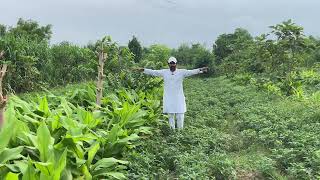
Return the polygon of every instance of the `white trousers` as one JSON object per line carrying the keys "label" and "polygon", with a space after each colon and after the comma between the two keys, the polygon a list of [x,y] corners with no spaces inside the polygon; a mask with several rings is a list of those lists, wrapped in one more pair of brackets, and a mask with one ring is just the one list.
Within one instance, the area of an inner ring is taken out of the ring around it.
{"label": "white trousers", "polygon": [[169,115],[169,124],[172,129],[175,129],[175,117],[177,120],[177,127],[178,129],[182,129],[184,124],[184,113],[171,113],[167,114]]}

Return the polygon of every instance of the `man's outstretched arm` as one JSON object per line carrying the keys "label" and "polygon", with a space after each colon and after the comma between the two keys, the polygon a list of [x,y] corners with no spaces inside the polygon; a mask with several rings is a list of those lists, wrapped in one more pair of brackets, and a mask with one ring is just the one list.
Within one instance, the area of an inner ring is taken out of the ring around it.
{"label": "man's outstretched arm", "polygon": [[208,71],[208,67],[204,67],[200,68],[191,70],[186,70],[184,76],[185,77],[186,77],[202,73],[206,73]]}
{"label": "man's outstretched arm", "polygon": [[142,72],[149,75],[162,77],[162,70],[155,70],[143,68],[136,68],[133,70],[140,72]]}

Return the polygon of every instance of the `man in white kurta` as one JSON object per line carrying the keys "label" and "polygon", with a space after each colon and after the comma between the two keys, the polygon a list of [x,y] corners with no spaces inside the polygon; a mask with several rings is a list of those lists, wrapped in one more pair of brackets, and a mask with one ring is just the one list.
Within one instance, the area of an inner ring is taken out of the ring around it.
{"label": "man in white kurta", "polygon": [[177,61],[174,57],[170,57],[168,61],[169,69],[153,70],[144,68],[144,73],[149,75],[161,77],[164,79],[164,83],[163,104],[163,113],[168,113],[169,117],[169,124],[172,129],[175,129],[175,124],[174,115],[177,120],[177,128],[182,130],[184,121],[184,114],[186,111],[186,105],[185,98],[183,90],[183,79],[189,76],[201,73],[207,70],[207,68],[201,68],[192,70],[180,69],[172,68],[172,66],[176,66]]}

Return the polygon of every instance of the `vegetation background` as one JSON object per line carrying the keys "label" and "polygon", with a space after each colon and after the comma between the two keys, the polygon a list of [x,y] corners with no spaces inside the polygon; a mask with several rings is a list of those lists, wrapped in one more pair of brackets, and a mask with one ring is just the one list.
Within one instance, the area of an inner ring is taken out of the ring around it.
{"label": "vegetation background", "polygon": [[[220,34],[210,49],[201,44],[183,44],[173,49],[165,45],[157,44],[144,47],[134,35],[127,46],[120,46],[108,36],[96,42],[81,46],[66,41],[58,44],[49,44],[52,33],[51,25],[40,25],[37,21],[20,19],[14,27],[0,25],[0,50],[4,50],[4,57],[0,63],[9,65],[4,84],[4,93],[10,95],[6,110],[6,122],[0,130],[0,179],[99,179],[103,178],[130,179],[283,179],[318,179],[320,174],[319,107],[320,95],[319,91],[320,79],[319,69],[320,55],[320,39],[305,35],[302,27],[289,20],[269,27],[269,33],[253,37],[246,29],[238,28],[232,33]],[[166,118],[161,112],[162,80],[133,72],[131,68],[146,67],[154,69],[166,68],[166,60],[171,56],[175,56],[182,67],[190,69],[206,66],[210,67],[210,72],[185,81],[185,87],[189,111],[186,115],[186,129],[180,132],[171,132],[166,123]],[[102,42],[108,56],[105,65],[105,91],[101,106],[95,106],[95,83],[98,62],[97,55]]]}

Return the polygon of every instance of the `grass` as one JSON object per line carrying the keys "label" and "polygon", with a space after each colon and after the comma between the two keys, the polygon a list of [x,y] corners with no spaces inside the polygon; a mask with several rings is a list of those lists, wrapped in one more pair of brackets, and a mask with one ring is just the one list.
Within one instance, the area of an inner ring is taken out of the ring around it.
{"label": "grass", "polygon": [[127,156],[131,163],[128,175],[129,179],[260,179],[307,179],[316,178],[319,173],[320,158],[316,155],[320,146],[318,131],[320,127],[320,117],[319,104],[310,103],[310,101],[302,101],[297,99],[280,96],[261,91],[250,85],[242,85],[223,77],[217,78],[193,78],[185,80],[185,92],[188,110],[185,116],[185,128],[181,131],[171,131],[166,123],[161,126],[159,131],[151,138],[145,141],[132,153]]}

